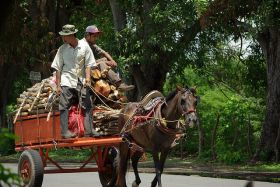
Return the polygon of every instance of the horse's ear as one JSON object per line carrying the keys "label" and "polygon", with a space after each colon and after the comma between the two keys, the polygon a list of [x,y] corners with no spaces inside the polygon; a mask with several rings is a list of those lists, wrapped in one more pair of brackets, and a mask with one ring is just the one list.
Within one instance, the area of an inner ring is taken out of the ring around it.
{"label": "horse's ear", "polygon": [[195,85],[194,87],[190,88],[190,91],[194,94],[198,93],[197,92],[196,87]]}
{"label": "horse's ear", "polygon": [[176,86],[176,92],[181,91],[183,91],[183,88],[181,86],[177,85]]}

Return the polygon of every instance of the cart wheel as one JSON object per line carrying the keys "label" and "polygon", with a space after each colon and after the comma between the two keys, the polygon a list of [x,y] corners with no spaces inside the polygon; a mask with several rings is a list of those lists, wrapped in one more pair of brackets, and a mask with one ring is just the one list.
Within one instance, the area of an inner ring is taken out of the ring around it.
{"label": "cart wheel", "polygon": [[42,186],[43,178],[44,171],[43,164],[40,154],[37,151],[33,150],[25,150],[21,155],[19,160],[18,169],[19,176],[20,176],[25,186],[30,187],[40,187]]}
{"label": "cart wheel", "polygon": [[[106,170],[104,171],[98,171],[99,175],[99,178],[101,183],[103,187],[114,187],[116,182],[117,176],[117,168],[118,162],[117,162],[119,154],[119,153],[118,149],[114,147],[110,147],[108,150],[108,153],[106,158],[105,163]],[[103,151],[103,156],[105,153],[105,148]]]}

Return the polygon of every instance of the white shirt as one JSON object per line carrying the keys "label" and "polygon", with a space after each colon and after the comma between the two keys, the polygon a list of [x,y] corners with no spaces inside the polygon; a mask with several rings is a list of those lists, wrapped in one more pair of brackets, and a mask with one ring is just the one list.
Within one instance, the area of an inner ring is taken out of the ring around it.
{"label": "white shirt", "polygon": [[93,54],[91,49],[86,41],[79,40],[77,45],[74,49],[71,45],[67,44],[63,44],[63,45],[59,47],[58,51],[52,63],[51,67],[61,72],[61,86],[67,86],[72,88],[76,88],[77,86],[78,80],[79,80],[83,83],[85,79],[85,71],[86,67],[91,67],[96,66],[96,62]]}

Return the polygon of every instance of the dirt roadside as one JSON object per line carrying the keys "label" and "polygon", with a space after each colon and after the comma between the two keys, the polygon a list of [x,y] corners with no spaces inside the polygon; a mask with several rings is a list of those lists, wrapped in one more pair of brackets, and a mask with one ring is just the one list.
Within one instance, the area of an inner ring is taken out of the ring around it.
{"label": "dirt roadside", "polygon": [[[253,167],[246,168],[239,166],[230,166],[213,164],[205,163],[201,164],[195,163],[191,161],[183,161],[179,159],[173,160],[167,160],[165,166],[164,173],[168,174],[183,175],[195,175],[207,177],[231,178],[238,179],[251,180],[262,181],[275,182],[280,183],[280,171],[270,171],[260,170],[256,171]],[[153,173],[155,171],[153,167],[153,163],[151,161],[139,162],[139,172],[149,173]],[[132,168],[129,169],[132,170]]]}

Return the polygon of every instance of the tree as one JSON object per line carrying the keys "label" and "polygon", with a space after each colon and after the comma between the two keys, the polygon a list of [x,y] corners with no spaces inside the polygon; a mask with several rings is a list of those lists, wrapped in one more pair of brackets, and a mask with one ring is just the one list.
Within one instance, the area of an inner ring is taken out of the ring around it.
{"label": "tree", "polygon": [[[280,2],[276,0],[270,0],[263,3],[261,9],[259,10],[260,18],[260,22],[258,23],[261,28],[257,34],[257,39],[262,49],[267,65],[267,78],[268,84],[267,103],[267,110],[263,126],[259,148],[255,156],[256,159],[260,151],[266,151],[268,158],[266,159],[271,160],[273,156],[277,156],[277,154],[280,150],[279,133],[280,126],[279,122],[280,116],[280,103],[279,99],[280,95],[280,87],[279,83],[280,79],[280,53],[279,55],[280,45],[279,41],[280,39]],[[277,157],[276,160],[280,160]]]}
{"label": "tree", "polygon": [[50,68],[49,59],[52,59],[54,54],[52,51],[56,48],[58,41],[54,34],[61,26],[68,22],[69,14],[68,16],[67,9],[68,5],[66,1],[59,1],[55,0],[41,1],[31,0],[19,1],[16,0],[12,1],[4,1],[5,6],[1,6],[1,17],[0,52],[0,129],[6,121],[5,116],[7,103],[11,101],[16,94],[17,88],[20,87],[19,91],[21,91],[25,88],[30,85],[30,82],[26,81],[26,77],[23,81],[22,78],[28,76],[29,70],[37,71],[41,72],[43,78],[50,75]]}
{"label": "tree", "polygon": [[[196,36],[200,33],[206,30],[213,29],[218,32],[223,33],[237,37],[242,37],[242,33],[248,33],[254,37],[259,41],[261,47],[267,63],[268,94],[267,99],[267,112],[263,126],[261,141],[260,147],[271,155],[272,150],[279,151],[280,143],[275,141],[280,139],[278,133],[279,124],[279,86],[279,60],[277,52],[279,47],[278,41],[279,35],[279,2],[276,0],[263,1],[259,0],[239,0],[235,1],[231,0],[219,0],[211,1],[209,4],[205,1],[152,1],[148,0],[138,1],[123,1],[122,15],[126,15],[126,21],[122,22],[122,26],[117,25],[121,23],[115,22],[116,28],[123,28],[123,23],[127,23],[124,29],[119,32],[123,42],[124,38],[130,39],[122,43],[121,53],[129,63],[130,73],[133,82],[137,87],[137,92],[134,93],[134,99],[139,98],[152,89],[156,89],[161,90],[167,73],[176,65],[180,66],[180,62],[184,57]],[[205,7],[200,16],[195,10],[197,10],[197,2],[203,4]],[[116,20],[118,14],[113,14]],[[114,7],[113,2],[110,7]]]}
{"label": "tree", "polygon": [[[129,96],[133,100],[139,99],[148,92],[154,89],[161,90],[168,74],[182,73],[183,69],[189,62],[185,58],[192,55],[190,51],[195,48],[201,37],[211,30],[213,35],[209,34],[209,38],[217,33],[241,39],[245,34],[250,35],[260,43],[267,65],[268,92],[267,103],[267,113],[263,127],[261,143],[266,151],[271,153],[274,149],[279,150],[278,136],[279,103],[277,99],[279,95],[279,89],[277,84],[279,71],[278,45],[279,30],[279,4],[277,0],[217,0],[209,1],[201,0],[187,1],[175,0],[171,1],[165,0],[109,0],[110,4],[106,1],[97,1],[102,5],[109,5],[104,7],[104,15],[108,18],[108,8],[111,8],[118,45],[113,49],[122,69],[127,70],[122,73],[138,88]],[[32,0],[18,1],[6,1],[8,11],[1,7],[3,15],[0,27],[7,32],[1,32],[0,74],[2,78],[0,84],[1,97],[0,110],[1,122],[3,122],[4,111],[14,82],[18,81],[17,73],[18,69],[29,69],[37,64],[42,68],[45,62],[50,62],[57,46],[58,42],[55,34],[69,19],[75,22],[89,23],[93,16],[83,16],[81,20],[70,13],[87,10],[83,5],[95,4],[95,1],[87,0],[80,0],[60,1],[56,0],[38,1]],[[49,66],[46,66],[44,72],[48,72]],[[106,27],[111,26],[111,22],[107,22]],[[96,14],[94,18],[103,19]],[[14,11],[13,15],[8,13]],[[11,38],[9,35],[16,36]],[[108,46],[111,44],[106,41]]]}

